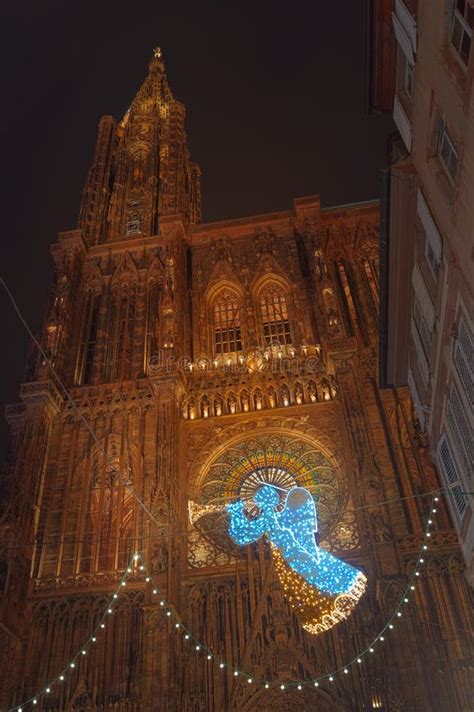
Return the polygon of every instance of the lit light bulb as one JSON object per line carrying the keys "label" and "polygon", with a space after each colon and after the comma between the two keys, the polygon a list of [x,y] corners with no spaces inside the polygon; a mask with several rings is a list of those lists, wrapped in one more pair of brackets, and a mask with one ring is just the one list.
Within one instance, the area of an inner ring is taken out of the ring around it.
{"label": "lit light bulb", "polygon": [[345,670],[344,668],[344,673],[347,674],[349,673],[347,672],[349,672],[347,668]]}
{"label": "lit light bulb", "polygon": [[196,645],[195,648],[196,651],[199,651],[200,649],[200,645]]}
{"label": "lit light bulb", "polygon": [[330,676],[329,679],[330,682],[333,682],[334,681],[334,677],[332,676]]}
{"label": "lit light bulb", "polygon": [[302,690],[302,686],[299,684],[297,687],[298,690]]}
{"label": "lit light bulb", "polygon": [[65,677],[64,679],[64,675],[60,675],[59,677],[60,681],[64,681]]}
{"label": "lit light bulb", "polygon": [[81,653],[82,655],[86,655],[86,650],[82,650]]}
{"label": "lit light bulb", "polygon": [[166,613],[167,616],[171,616],[171,612],[168,610]]}
{"label": "lit light bulb", "polygon": [[248,678],[247,682],[250,684],[251,684],[253,680],[251,679],[253,678]]}
{"label": "lit light bulb", "polygon": [[362,659],[360,658],[358,658],[357,661],[358,664],[361,664],[362,663]]}
{"label": "lit light bulb", "polygon": [[179,628],[180,626],[179,622],[178,624],[177,622],[175,625],[175,628]]}
{"label": "lit light bulb", "polygon": [[100,626],[103,630],[105,628],[105,624],[103,623],[101,623]]}
{"label": "lit light bulb", "polygon": [[191,635],[187,634],[184,636],[187,641],[190,637],[190,636]]}
{"label": "lit light bulb", "polygon": [[269,689],[269,683],[265,683],[265,689]]}
{"label": "lit light bulb", "polygon": [[219,666],[222,670],[224,668],[224,664],[222,661],[219,665]]}
{"label": "lit light bulb", "polygon": [[47,687],[45,691],[46,693],[50,693],[50,691],[51,691],[49,687]]}
{"label": "lit light bulb", "polygon": [[398,618],[399,617],[403,616],[402,615],[402,614],[399,610],[397,613]]}
{"label": "lit light bulb", "polygon": [[212,655],[210,654],[208,654],[207,657],[208,660],[211,660],[212,659]]}
{"label": "lit light bulb", "polygon": [[147,576],[145,580],[147,581],[145,582],[149,582],[151,581],[151,577]]}
{"label": "lit light bulb", "polygon": [[114,593],[113,596],[114,599],[117,599],[118,598],[118,594],[116,593]]}
{"label": "lit light bulb", "polygon": [[158,592],[157,589],[153,589],[153,593],[155,596]]}
{"label": "lit light bulb", "polygon": [[408,598],[404,598],[404,602],[407,603],[408,603],[409,599]]}
{"label": "lit light bulb", "polygon": [[111,614],[112,612],[112,608],[109,608],[107,612],[109,613],[107,614]]}
{"label": "lit light bulb", "polygon": [[135,553],[133,557],[133,558],[135,561],[139,559],[139,554],[137,553]]}
{"label": "lit light bulb", "polygon": [[315,681],[314,684],[315,687],[318,687],[319,686],[319,682],[317,681]]}
{"label": "lit light bulb", "polygon": [[71,668],[75,668],[75,664],[73,661],[70,665]]}
{"label": "lit light bulb", "polygon": [[234,673],[234,676],[238,676],[238,671],[234,671],[233,675]]}
{"label": "lit light bulb", "polygon": [[162,600],[160,602],[160,606],[164,606],[165,602],[166,601]]}
{"label": "lit light bulb", "polygon": [[374,648],[371,647],[369,650],[370,653],[374,653]]}
{"label": "lit light bulb", "polygon": [[94,641],[94,643],[96,642],[96,638],[94,635],[91,639],[93,643]]}
{"label": "lit light bulb", "polygon": [[379,640],[383,642],[385,640],[384,636],[380,636]]}
{"label": "lit light bulb", "polygon": [[284,690],[285,689],[285,685],[283,684],[281,684],[280,687],[281,690]]}
{"label": "lit light bulb", "polygon": [[393,624],[389,624],[389,629],[391,629],[391,631],[394,627],[394,625]]}
{"label": "lit light bulb", "polygon": [[122,581],[121,584],[121,586],[126,586],[126,582],[124,581]]}
{"label": "lit light bulb", "polygon": [[146,568],[144,566],[143,564],[139,566],[139,570],[142,571]]}

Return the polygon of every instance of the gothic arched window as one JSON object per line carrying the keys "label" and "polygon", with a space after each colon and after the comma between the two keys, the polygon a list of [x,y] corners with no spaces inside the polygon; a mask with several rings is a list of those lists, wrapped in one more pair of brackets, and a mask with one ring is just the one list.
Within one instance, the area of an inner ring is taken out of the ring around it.
{"label": "gothic arched window", "polygon": [[147,372],[150,367],[157,365],[159,354],[159,331],[159,317],[160,295],[160,284],[154,280],[150,285],[147,293],[146,316],[145,351],[145,358],[144,371]]}
{"label": "gothic arched window", "polygon": [[101,299],[101,294],[90,292],[85,296],[81,332],[81,336],[76,381],[81,384],[91,384],[93,375],[94,364],[98,339],[98,329]]}
{"label": "gothic arched window", "polygon": [[89,493],[89,503],[84,542],[82,552],[82,570],[91,572],[100,570],[105,571],[125,568],[131,558],[133,547],[133,525],[134,503],[132,491],[135,465],[133,448],[120,436],[111,434],[104,450],[97,446],[92,452],[92,475]]}
{"label": "gothic arched window", "polygon": [[281,345],[287,345],[292,343],[288,314],[288,309],[286,295],[282,288],[276,284],[270,283],[260,292],[259,299],[259,303],[261,315],[264,341],[264,346]]}
{"label": "gothic arched window", "polygon": [[242,351],[242,343],[240,313],[240,306],[237,294],[231,290],[225,289],[219,293],[213,302],[212,308],[214,328],[214,350],[216,355],[234,353]]}
{"label": "gothic arched window", "polygon": [[110,380],[123,380],[132,378],[133,338],[135,322],[136,300],[136,286],[125,286],[113,296],[113,300],[109,349]]}

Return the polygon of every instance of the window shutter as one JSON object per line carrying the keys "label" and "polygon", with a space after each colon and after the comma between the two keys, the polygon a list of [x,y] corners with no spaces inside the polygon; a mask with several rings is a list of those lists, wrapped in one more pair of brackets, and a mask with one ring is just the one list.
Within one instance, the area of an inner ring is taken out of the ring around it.
{"label": "window shutter", "polygon": [[453,359],[466,396],[472,411],[474,407],[474,348],[472,336],[468,327],[462,316],[460,319],[457,339],[454,344],[454,354]]}
{"label": "window shutter", "polygon": [[465,412],[458,392],[453,383],[447,402],[446,411],[448,423],[453,436],[455,445],[466,472],[469,477],[474,470],[474,434]]}
{"label": "window shutter", "polygon": [[417,26],[414,18],[403,1],[404,0],[395,0],[395,13],[399,22],[409,39],[413,52],[417,52]]}
{"label": "window shutter", "polygon": [[411,333],[412,337],[415,347],[418,359],[418,364],[425,388],[428,386],[430,373],[429,366],[417,328],[412,317],[411,324]]}
{"label": "window shutter", "polygon": [[417,210],[425,232],[426,238],[430,244],[437,262],[441,262],[442,252],[442,241],[426,201],[420,189],[418,191],[417,206]]}
{"label": "window shutter", "polygon": [[412,283],[415,294],[422,309],[424,318],[428,328],[432,333],[435,325],[435,315],[434,308],[423,278],[417,264],[415,263],[412,274]]}
{"label": "window shutter", "polygon": [[449,500],[457,516],[461,519],[467,507],[466,497],[462,492],[462,487],[459,475],[450,446],[445,435],[443,434],[438,444],[437,459],[439,465],[443,473],[445,481],[451,492]]}
{"label": "window shutter", "polygon": [[422,429],[425,429],[426,425],[426,420],[425,413],[414,377],[411,369],[409,367],[408,372],[408,378],[407,382],[415,407],[416,413]]}
{"label": "window shutter", "polygon": [[408,152],[411,151],[412,140],[411,125],[409,120],[399,100],[398,96],[395,96],[394,101],[393,118],[403,140]]}
{"label": "window shutter", "polygon": [[392,12],[392,18],[395,36],[398,44],[405,56],[408,63],[414,66],[415,59],[410,39],[402,25],[396,15]]}

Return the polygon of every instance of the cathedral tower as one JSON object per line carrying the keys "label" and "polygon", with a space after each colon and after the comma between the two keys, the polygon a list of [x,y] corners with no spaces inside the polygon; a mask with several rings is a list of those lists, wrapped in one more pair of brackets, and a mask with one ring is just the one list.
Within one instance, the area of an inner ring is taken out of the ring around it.
{"label": "cathedral tower", "polygon": [[[184,109],[168,88],[161,52],[156,49],[145,80],[121,123],[103,117],[76,230],[61,233],[51,250],[57,271],[41,339],[42,353],[33,350],[19,403],[6,408],[13,436],[2,478],[5,505],[0,522],[0,709],[77,711],[238,712],[305,709],[342,712],[367,710],[468,712],[468,594],[458,545],[443,500],[431,525],[431,492],[440,487],[415,424],[407,390],[379,390],[376,377],[379,308],[378,203],[322,208],[318,196],[295,200],[290,211],[201,225],[199,169],[190,159],[184,129]],[[286,491],[297,485],[315,496],[318,520],[317,547],[363,573],[368,587],[353,610],[310,630],[294,588],[295,576],[281,577],[282,557],[264,536],[239,547],[229,535],[228,503],[244,502],[248,518],[259,516],[254,497],[263,479]]]}

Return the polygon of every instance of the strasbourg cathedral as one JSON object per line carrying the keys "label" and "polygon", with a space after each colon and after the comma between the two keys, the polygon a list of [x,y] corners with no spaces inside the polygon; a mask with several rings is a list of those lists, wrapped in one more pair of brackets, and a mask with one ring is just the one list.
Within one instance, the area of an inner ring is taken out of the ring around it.
{"label": "strasbourg cathedral", "polygon": [[[0,552],[0,709],[82,712],[222,712],[281,711],[358,712],[366,710],[468,712],[472,652],[468,635],[469,593],[459,548],[442,493],[422,565],[420,559],[432,499],[424,495],[441,488],[406,389],[378,388],[379,278],[379,207],[377,201],[327,208],[314,196],[296,199],[292,211],[201,224],[199,167],[190,159],[184,128],[185,109],[168,87],[161,51],[156,49],[147,76],[122,121],[102,117],[76,230],[61,233],[51,249],[56,273],[38,349],[32,349],[19,402],[5,408],[12,435],[3,474]],[[291,591],[292,580],[277,575],[283,559],[265,536],[240,546],[229,536],[229,504],[242,499],[249,506],[261,479],[283,490],[296,485],[317,494],[318,547],[363,573],[367,586],[353,610],[330,625],[310,631]],[[394,626],[387,626],[416,569],[418,579]]]}

